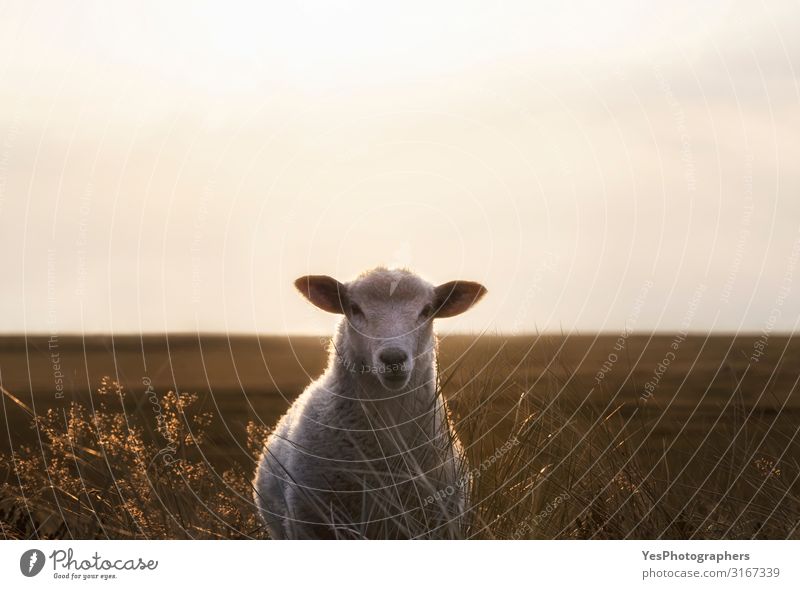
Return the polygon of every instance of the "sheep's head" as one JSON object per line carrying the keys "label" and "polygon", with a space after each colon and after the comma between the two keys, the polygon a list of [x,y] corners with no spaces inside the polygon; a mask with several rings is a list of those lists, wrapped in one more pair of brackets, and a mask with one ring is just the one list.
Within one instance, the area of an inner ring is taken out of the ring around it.
{"label": "sheep's head", "polygon": [[432,319],[455,316],[467,310],[485,294],[486,289],[478,283],[465,281],[454,281],[435,286],[404,270],[388,270],[380,268],[364,274],[351,282],[342,283],[328,276],[305,276],[295,280],[295,286],[312,303],[324,311],[345,315],[344,336],[347,357],[353,370],[375,377],[388,388],[396,390],[407,385],[419,359],[431,357],[434,345]]}

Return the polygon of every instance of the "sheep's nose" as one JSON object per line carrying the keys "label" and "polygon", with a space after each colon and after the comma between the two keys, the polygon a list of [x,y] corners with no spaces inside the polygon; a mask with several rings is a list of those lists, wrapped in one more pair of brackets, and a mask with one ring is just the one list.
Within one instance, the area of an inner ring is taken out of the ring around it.
{"label": "sheep's nose", "polygon": [[403,370],[403,365],[408,359],[408,355],[404,350],[397,348],[388,348],[381,351],[379,355],[380,361],[384,363],[389,370],[398,372]]}

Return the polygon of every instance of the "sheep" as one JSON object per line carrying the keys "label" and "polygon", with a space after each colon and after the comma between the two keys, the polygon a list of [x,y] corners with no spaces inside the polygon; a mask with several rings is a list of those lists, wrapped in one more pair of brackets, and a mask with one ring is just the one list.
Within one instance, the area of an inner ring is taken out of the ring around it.
{"label": "sheep", "polygon": [[476,282],[456,281],[434,286],[407,270],[376,268],[345,284],[327,276],[303,276],[294,285],[311,303],[325,311],[342,315],[331,344],[326,371],[299,396],[268,437],[254,479],[254,499],[271,539],[317,538],[463,538],[467,519],[470,478],[464,451],[452,425],[439,390],[436,371],[437,341],[433,331],[433,319],[455,316],[467,310],[487,292]]}

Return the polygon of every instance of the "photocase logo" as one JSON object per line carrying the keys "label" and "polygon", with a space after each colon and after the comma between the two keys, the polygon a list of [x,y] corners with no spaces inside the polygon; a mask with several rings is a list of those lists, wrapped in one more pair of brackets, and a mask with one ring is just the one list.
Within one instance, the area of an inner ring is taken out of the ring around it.
{"label": "photocase logo", "polygon": [[40,573],[44,566],[45,562],[45,556],[43,552],[37,549],[32,549],[24,552],[20,559],[20,569],[23,575],[27,577],[33,577]]}

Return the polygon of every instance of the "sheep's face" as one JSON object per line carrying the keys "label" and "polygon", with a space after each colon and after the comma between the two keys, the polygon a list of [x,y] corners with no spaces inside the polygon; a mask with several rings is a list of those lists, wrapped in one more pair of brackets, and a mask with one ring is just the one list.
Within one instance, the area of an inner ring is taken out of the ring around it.
{"label": "sheep's face", "polygon": [[432,357],[434,344],[432,319],[454,316],[465,311],[486,293],[485,287],[473,282],[457,281],[435,286],[407,271],[378,269],[363,275],[351,282],[343,284],[328,276],[306,276],[295,281],[296,287],[315,305],[330,312],[343,314],[346,318],[344,340],[348,350],[338,350],[347,360],[348,368],[366,376],[376,378],[386,387],[393,390],[401,389],[409,383],[415,367]]}

